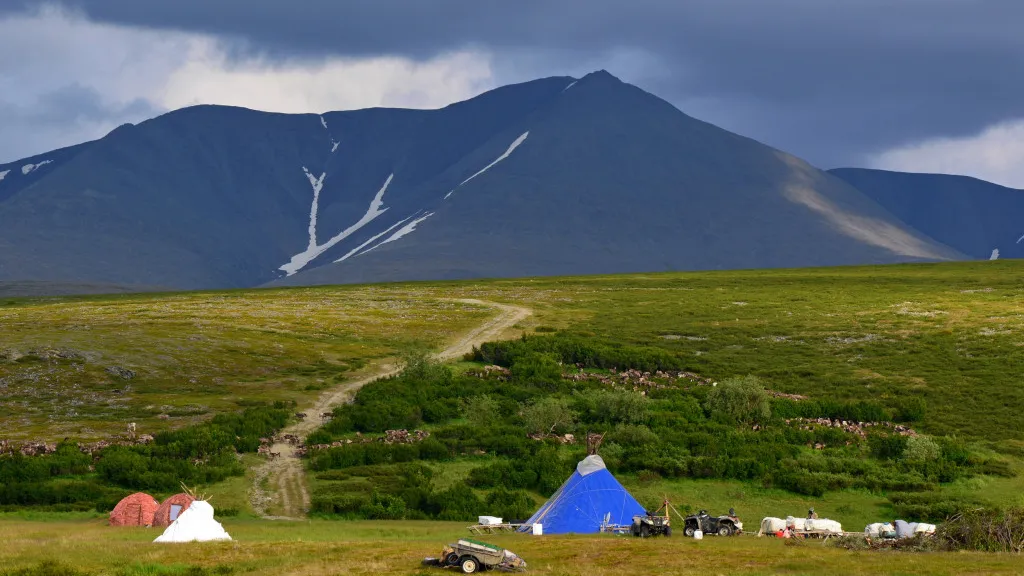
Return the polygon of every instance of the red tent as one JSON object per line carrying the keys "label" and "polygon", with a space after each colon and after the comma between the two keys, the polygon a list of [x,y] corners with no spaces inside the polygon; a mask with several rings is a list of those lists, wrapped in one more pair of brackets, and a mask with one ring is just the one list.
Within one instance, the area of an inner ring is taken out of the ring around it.
{"label": "red tent", "polygon": [[151,526],[154,522],[154,516],[159,507],[159,503],[151,496],[141,492],[127,496],[118,503],[111,512],[109,518],[109,526]]}
{"label": "red tent", "polygon": [[184,493],[180,493],[167,498],[159,507],[155,513],[153,523],[154,526],[164,527],[168,526],[176,520],[180,514],[186,510],[192,503],[195,499],[191,495]]}

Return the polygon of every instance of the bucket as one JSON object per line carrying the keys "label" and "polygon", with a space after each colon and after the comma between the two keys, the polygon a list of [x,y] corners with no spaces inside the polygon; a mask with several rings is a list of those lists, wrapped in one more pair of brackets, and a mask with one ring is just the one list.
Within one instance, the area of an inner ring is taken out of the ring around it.
{"label": "bucket", "polygon": [[538,536],[543,534],[542,524],[538,523],[536,523],[532,525],[532,534]]}
{"label": "bucket", "polygon": [[696,530],[693,535],[693,539],[699,540],[703,539],[703,532],[700,530]]}

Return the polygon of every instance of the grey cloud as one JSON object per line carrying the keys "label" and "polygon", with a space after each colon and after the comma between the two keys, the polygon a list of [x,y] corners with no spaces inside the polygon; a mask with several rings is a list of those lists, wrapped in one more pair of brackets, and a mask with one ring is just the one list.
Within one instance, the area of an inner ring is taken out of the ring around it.
{"label": "grey cloud", "polygon": [[[927,137],[966,135],[998,121],[1024,116],[1024,36],[1018,30],[1024,19],[1024,3],[1017,0],[666,0],[520,0],[500,3],[475,0],[309,0],[286,3],[244,0],[149,2],[134,0],[68,0],[96,20],[150,27],[199,31],[237,40],[234,48],[284,58],[300,56],[398,54],[420,59],[467,46],[483,46],[494,52],[501,81],[576,71],[581,62],[599,62],[604,54],[627,48],[648,56],[651,69],[639,74],[629,62],[610,70],[679,105],[686,112],[801,155],[822,166],[856,163],[863,155]],[[21,10],[32,2],[1,0],[0,10]]]}
{"label": "grey cloud", "polygon": [[31,104],[23,106],[0,103],[0,161],[2,163],[85,141],[126,122],[137,122],[163,112],[142,99],[123,104],[111,104],[103,101],[99,93],[90,88],[72,84],[44,94]]}

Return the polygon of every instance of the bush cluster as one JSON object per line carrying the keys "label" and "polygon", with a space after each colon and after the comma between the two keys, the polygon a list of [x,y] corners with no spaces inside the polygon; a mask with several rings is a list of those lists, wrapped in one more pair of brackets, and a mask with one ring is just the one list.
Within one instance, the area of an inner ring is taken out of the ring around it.
{"label": "bush cluster", "polygon": [[54,454],[26,458],[18,454],[0,458],[0,507],[7,509],[22,507],[44,507],[54,510],[110,510],[119,500],[132,491],[141,490],[168,493],[180,489],[180,484],[211,484],[245,472],[235,456],[236,452],[256,452],[261,438],[272,435],[287,422],[290,412],[283,403],[272,406],[250,407],[237,414],[221,414],[207,422],[157,435],[152,443],[146,445],[112,446],[101,451],[95,460],[71,443],[61,443]]}
{"label": "bush cluster", "polygon": [[[465,504],[446,509],[423,493],[404,492],[378,475],[363,479],[363,495],[356,499],[342,486],[322,488],[320,511],[367,517],[395,514],[436,518],[459,516],[454,510],[470,511],[490,493],[532,492],[546,497],[555,491],[583,455],[582,442],[564,446],[560,439],[569,433],[581,440],[589,432],[605,434],[600,453],[613,473],[630,472],[646,478],[714,478],[752,481],[806,495],[820,496],[830,491],[857,488],[879,492],[926,493],[943,483],[986,470],[1013,474],[1004,460],[977,458],[960,439],[902,436],[882,427],[873,428],[867,439],[835,427],[812,426],[810,430],[784,422],[789,418],[828,418],[858,422],[919,419],[925,407],[921,401],[904,400],[892,407],[866,401],[772,399],[759,379],[751,376],[724,379],[715,386],[669,385],[641,392],[613,387],[595,380],[576,381],[561,377],[563,367],[570,363],[586,367],[651,370],[685,368],[683,361],[661,350],[606,344],[576,335],[562,333],[484,345],[472,355],[475,359],[508,367],[509,375],[485,377],[460,375],[420,358],[399,375],[363,386],[353,404],[337,409],[335,419],[309,437],[325,443],[357,432],[378,433],[388,428],[426,426],[433,432],[428,440],[414,445],[350,444],[313,455],[312,468],[321,472],[472,457],[483,460],[449,498]],[[937,504],[908,516],[931,518],[945,510]],[[386,497],[404,501],[404,513],[396,500],[380,499]]]}

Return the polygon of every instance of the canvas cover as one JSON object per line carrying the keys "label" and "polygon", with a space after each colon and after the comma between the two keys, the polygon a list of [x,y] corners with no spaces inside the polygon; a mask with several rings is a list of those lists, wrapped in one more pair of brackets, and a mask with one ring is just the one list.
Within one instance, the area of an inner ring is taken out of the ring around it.
{"label": "canvas cover", "polygon": [[206,501],[196,500],[158,537],[153,541],[162,543],[181,542],[198,542],[220,540],[232,540],[219,522],[214,519],[214,508]]}
{"label": "canvas cover", "polygon": [[917,523],[914,530],[915,534],[934,534],[937,528],[935,524],[921,523]]}
{"label": "canvas cover", "polygon": [[897,538],[908,538],[913,537],[914,533],[913,528],[910,524],[903,520],[895,520],[894,523]]}
{"label": "canvas cover", "polygon": [[598,533],[606,516],[610,524],[627,525],[632,523],[633,516],[645,514],[645,510],[614,477],[607,469],[601,457],[593,454],[581,461],[576,470],[545,504],[527,521],[526,525],[541,524],[545,533],[553,534],[572,533]]}
{"label": "canvas cover", "polygon": [[840,534],[843,532],[841,524],[839,522],[829,519],[806,519],[804,523],[805,527],[805,530],[810,531],[823,532],[833,534]]}
{"label": "canvas cover", "polygon": [[760,534],[773,534],[786,529],[786,521],[780,518],[772,517],[766,517],[761,521]]}
{"label": "canvas cover", "polygon": [[796,531],[805,531],[805,519],[791,516],[786,517],[786,526],[790,529]]}

